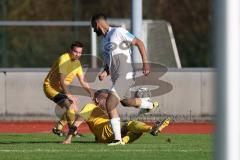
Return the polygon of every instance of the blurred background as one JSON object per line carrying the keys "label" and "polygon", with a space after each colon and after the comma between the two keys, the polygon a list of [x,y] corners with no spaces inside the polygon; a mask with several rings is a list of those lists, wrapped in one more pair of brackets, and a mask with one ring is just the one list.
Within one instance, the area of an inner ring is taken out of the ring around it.
{"label": "blurred background", "polygon": [[[211,31],[212,21],[211,0],[203,0],[199,1],[187,0],[143,0],[143,20],[165,20],[171,24],[182,66],[183,67],[213,67],[213,52],[211,52]],[[0,26],[0,67],[49,67],[58,55],[68,50],[71,42],[75,40],[79,40],[83,42],[85,46],[85,54],[91,54],[91,48],[89,26],[40,26],[13,26]],[[0,20],[3,21],[88,21],[93,14],[97,12],[103,12],[111,18],[118,19],[127,19],[131,18],[131,1],[127,0],[103,0],[99,1],[93,0],[41,0],[37,1],[31,0],[0,0]]]}
{"label": "blurred background", "polygon": [[[100,48],[100,39],[95,36],[90,27],[90,19],[93,14],[99,12],[104,12],[109,18],[110,25],[120,25],[131,31],[132,0],[56,0],[0,0],[0,96],[0,119],[5,120],[51,120],[55,119],[59,108],[44,95],[42,88],[43,82],[53,62],[62,54],[68,51],[72,41],[78,40],[84,43],[84,55],[80,58],[86,72],[86,65],[91,69],[92,61],[91,56],[95,52],[93,48],[94,44],[97,46],[95,55],[101,59]],[[214,108],[215,104],[214,95],[215,79],[214,60],[212,49],[212,0],[142,0],[142,17],[143,19],[141,37],[145,44],[147,49],[150,61],[168,67],[163,72],[160,68],[158,82],[154,83],[160,87],[161,93],[153,98],[153,100],[159,101],[161,107],[150,115],[137,118],[153,120],[163,116],[173,116],[175,120],[184,121],[201,121],[212,120],[215,113]],[[111,84],[109,80],[105,82],[100,82],[96,77],[99,70],[88,70],[87,74],[95,78],[91,78],[90,84],[94,89],[109,88]],[[136,110],[119,107],[120,114],[126,119],[136,118]],[[79,95],[79,107],[88,102],[90,98],[82,95]],[[73,86],[80,86],[75,80]],[[175,63],[179,60],[180,66]],[[98,65],[98,69],[102,66]]]}

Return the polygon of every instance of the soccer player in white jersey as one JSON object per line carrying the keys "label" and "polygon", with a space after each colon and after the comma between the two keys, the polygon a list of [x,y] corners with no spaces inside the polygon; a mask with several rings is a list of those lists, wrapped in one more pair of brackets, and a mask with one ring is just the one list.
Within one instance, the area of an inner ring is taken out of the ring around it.
{"label": "soccer player in white jersey", "polygon": [[94,31],[98,36],[102,36],[102,40],[101,42],[103,55],[105,64],[104,69],[99,75],[99,78],[102,82],[109,74],[112,82],[111,92],[107,98],[106,105],[107,111],[109,116],[115,139],[110,145],[121,145],[122,143],[121,137],[120,118],[116,108],[120,101],[123,106],[133,106],[137,108],[151,109],[157,107],[159,103],[155,102],[153,103],[148,100],[150,99],[142,98],[131,98],[130,95],[130,90],[129,90],[134,83],[134,69],[132,65],[131,52],[131,45],[137,46],[141,56],[143,64],[142,66],[143,74],[146,76],[150,74],[150,66],[149,66],[145,48],[143,42],[125,29],[120,27],[110,27],[107,21],[106,17],[103,13],[99,13],[92,16],[91,20],[91,24]]}

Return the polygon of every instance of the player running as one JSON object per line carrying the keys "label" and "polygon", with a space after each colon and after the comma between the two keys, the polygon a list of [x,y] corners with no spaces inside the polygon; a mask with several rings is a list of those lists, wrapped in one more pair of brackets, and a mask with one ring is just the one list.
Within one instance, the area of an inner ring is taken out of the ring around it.
{"label": "player running", "polygon": [[[109,92],[108,90],[99,90],[95,93],[94,98],[95,103],[90,103],[84,106],[77,116],[79,116],[71,127],[67,136],[64,142],[62,143],[67,144],[71,143],[71,141],[73,134],[77,129],[78,126],[82,123],[82,119],[84,119],[88,125],[91,131],[95,136],[95,138],[96,142],[101,143],[109,143],[113,141],[114,137],[112,129],[109,122],[110,120],[106,111],[106,100],[108,96]],[[149,133],[153,135],[154,136],[158,135],[158,133],[162,131],[162,129],[169,125],[170,121],[169,117],[160,122],[156,122],[153,127],[151,126],[139,121],[129,121],[123,124],[121,128],[122,135],[122,139],[121,143],[122,145],[133,142],[134,141],[141,137],[144,133]]]}
{"label": "player running", "polygon": [[55,126],[52,130],[54,134],[61,136],[63,135],[63,131],[62,130],[65,125],[68,124],[69,126],[72,125],[75,119],[75,112],[77,111],[76,104],[77,100],[76,99],[71,93],[68,87],[72,82],[75,77],[77,77],[80,83],[84,89],[88,92],[90,97],[92,97],[92,95],[89,84],[85,82],[82,68],[79,58],[81,57],[83,50],[83,44],[80,42],[76,41],[71,44],[71,48],[69,53],[65,53],[60,56],[54,63],[52,67],[44,81],[43,87],[45,95],[50,99],[56,103],[58,105],[63,108],[66,108],[66,112],[62,115],[61,120],[57,122]]}
{"label": "player running", "polygon": [[134,70],[132,61],[131,56],[131,45],[137,46],[140,52],[143,64],[142,70],[144,75],[146,76],[150,74],[150,69],[147,58],[145,48],[143,42],[123,28],[119,27],[110,27],[106,20],[107,19],[105,15],[101,13],[94,15],[91,19],[91,23],[92,27],[98,36],[102,36],[102,40],[101,42],[103,53],[104,60],[105,64],[104,69],[99,75],[99,78],[102,82],[109,74],[111,77],[112,85],[111,90],[112,92],[108,95],[106,105],[107,112],[109,116],[114,135],[114,140],[110,145],[117,145],[121,144],[121,137],[120,118],[116,108],[120,101],[123,106],[140,106],[140,108],[148,109],[150,110],[158,106],[157,102],[153,103],[148,100],[150,99],[142,98],[131,98],[130,89],[134,83]]}

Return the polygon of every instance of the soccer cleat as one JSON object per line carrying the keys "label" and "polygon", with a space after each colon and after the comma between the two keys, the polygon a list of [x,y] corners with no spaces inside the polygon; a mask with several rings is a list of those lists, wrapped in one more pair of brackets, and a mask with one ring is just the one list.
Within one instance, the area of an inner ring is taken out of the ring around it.
{"label": "soccer cleat", "polygon": [[65,135],[63,131],[62,130],[58,130],[58,129],[54,127],[52,130],[53,134],[57,135],[61,137]]}
{"label": "soccer cleat", "polygon": [[114,141],[108,144],[108,146],[114,146],[121,145],[125,145],[125,143],[123,141],[119,140],[114,140]]}
{"label": "soccer cleat", "polygon": [[155,101],[154,103],[153,101],[153,107],[154,108],[150,109],[141,108],[138,114],[139,114],[139,115],[148,113],[155,109],[159,106],[159,103]]}
{"label": "soccer cleat", "polygon": [[167,118],[167,120],[166,118],[161,126],[160,125],[159,132],[160,132],[166,127],[170,124],[171,118]]}
{"label": "soccer cleat", "polygon": [[170,118],[167,118],[162,121],[157,121],[154,126],[153,126],[151,131],[150,134],[154,135],[152,136],[157,136],[159,132],[161,132],[163,128],[167,127],[169,124],[171,120]]}

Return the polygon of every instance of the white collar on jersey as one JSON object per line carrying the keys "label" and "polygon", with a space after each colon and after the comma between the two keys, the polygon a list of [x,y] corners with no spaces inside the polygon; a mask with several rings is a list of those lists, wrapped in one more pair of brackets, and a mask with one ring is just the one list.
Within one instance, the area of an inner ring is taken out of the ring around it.
{"label": "white collar on jersey", "polygon": [[104,37],[108,36],[107,35],[113,28],[109,26],[109,27]]}

